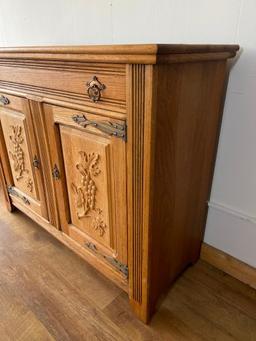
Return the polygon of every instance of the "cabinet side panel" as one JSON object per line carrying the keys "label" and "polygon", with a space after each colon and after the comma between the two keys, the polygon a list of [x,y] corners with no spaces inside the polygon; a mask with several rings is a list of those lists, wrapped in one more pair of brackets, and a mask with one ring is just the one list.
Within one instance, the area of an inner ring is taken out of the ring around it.
{"label": "cabinet side panel", "polygon": [[218,61],[214,62],[190,63],[157,66],[158,70],[156,131],[155,140],[155,157],[153,181],[153,208],[151,225],[152,229],[151,270],[150,292],[151,310],[153,311],[159,296],[167,290],[169,284],[191,263],[195,262],[198,258],[205,225],[207,210],[207,202],[210,191],[217,143],[226,82],[226,61]]}

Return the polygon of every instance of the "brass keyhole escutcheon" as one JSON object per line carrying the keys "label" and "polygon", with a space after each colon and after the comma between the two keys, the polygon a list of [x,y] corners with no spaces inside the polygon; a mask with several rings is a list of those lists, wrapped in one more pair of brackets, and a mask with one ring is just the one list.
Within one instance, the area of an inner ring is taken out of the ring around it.
{"label": "brass keyhole escutcheon", "polygon": [[102,90],[106,89],[106,86],[100,82],[96,76],[93,76],[93,79],[89,82],[86,83],[87,87],[87,92],[89,97],[93,102],[97,102],[100,100],[101,96],[101,94]]}
{"label": "brass keyhole escutcheon", "polygon": [[0,97],[0,102],[4,105],[8,105],[10,102],[10,100],[6,97],[2,95]]}

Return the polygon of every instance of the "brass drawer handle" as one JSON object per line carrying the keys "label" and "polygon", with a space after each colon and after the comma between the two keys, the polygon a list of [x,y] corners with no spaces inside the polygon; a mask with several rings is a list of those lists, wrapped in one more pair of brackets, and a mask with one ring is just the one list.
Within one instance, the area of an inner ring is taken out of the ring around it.
{"label": "brass drawer handle", "polygon": [[93,76],[93,79],[89,82],[86,83],[87,87],[87,92],[89,97],[93,102],[97,102],[100,100],[101,96],[101,91],[105,89],[106,87],[105,85],[100,82],[96,76]]}
{"label": "brass drawer handle", "polygon": [[6,97],[2,95],[0,97],[0,102],[4,105],[8,105],[10,102],[10,100]]}
{"label": "brass drawer handle", "polygon": [[115,123],[108,121],[100,121],[88,120],[85,115],[72,115],[72,120],[79,125],[85,128],[88,126],[92,126],[92,127],[96,128],[102,132],[111,136],[113,136],[121,138],[125,141],[126,141],[127,135],[127,130],[126,123],[121,124],[119,123]]}

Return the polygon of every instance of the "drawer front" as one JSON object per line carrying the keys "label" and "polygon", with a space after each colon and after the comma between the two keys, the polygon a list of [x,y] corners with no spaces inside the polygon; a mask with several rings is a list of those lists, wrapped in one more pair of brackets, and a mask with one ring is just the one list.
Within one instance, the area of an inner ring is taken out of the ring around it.
{"label": "drawer front", "polygon": [[112,133],[114,126],[124,126],[124,122],[111,120],[106,117],[100,117],[96,115],[78,112],[68,109],[48,105],[44,105],[44,111],[47,127],[49,142],[51,146],[52,167],[57,170],[58,178],[55,182],[57,199],[59,207],[61,226],[65,233],[95,255],[117,266],[127,264],[127,228],[126,195],[126,144],[124,138],[109,133],[108,128]]}
{"label": "drawer front", "polygon": [[8,190],[13,202],[17,202],[45,218],[48,218],[45,202],[42,176],[40,168],[39,153],[38,155],[37,144],[33,130],[32,118],[27,100],[21,98],[0,93],[0,107],[1,139],[1,154],[6,154],[2,157],[9,166],[11,173],[11,183],[8,184]]}
{"label": "drawer front", "polygon": [[81,103],[98,108],[109,107],[121,112],[125,111],[126,99],[126,74],[124,65],[112,64],[106,65],[102,64],[68,63],[62,64],[54,62],[48,62],[48,65],[38,62],[31,68],[22,67],[22,64],[17,64],[16,67],[0,66],[0,86],[23,89],[24,91],[36,93],[48,97],[58,97],[64,100],[71,100],[75,103]]}

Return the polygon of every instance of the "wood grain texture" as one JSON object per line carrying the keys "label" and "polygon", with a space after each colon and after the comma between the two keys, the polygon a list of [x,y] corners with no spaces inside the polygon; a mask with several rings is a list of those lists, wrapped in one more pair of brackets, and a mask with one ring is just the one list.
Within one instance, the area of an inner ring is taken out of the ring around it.
{"label": "wood grain texture", "polygon": [[29,100],[29,104],[32,112],[34,112],[32,116],[35,134],[40,142],[38,145],[38,156],[40,161],[40,167],[42,170],[46,201],[49,219],[50,223],[57,228],[60,229],[60,224],[58,214],[57,204],[55,200],[54,188],[52,175],[50,154],[49,149],[46,131],[46,127],[44,119],[43,110],[43,106],[40,98],[34,98]]}
{"label": "wood grain texture", "polygon": [[[205,54],[209,54],[211,59],[224,59],[232,57],[240,47],[237,45],[211,45],[167,44],[144,44],[139,45],[114,45],[108,46],[104,45],[98,46],[69,46],[35,47],[1,48],[0,51],[0,58],[5,59],[11,59],[14,57],[22,60],[26,59],[31,60],[62,60],[92,62],[115,63],[154,64],[160,61],[163,55],[165,63],[168,59],[167,56],[177,55],[174,62],[184,61],[184,57],[185,55],[188,62],[193,54],[197,54],[197,59],[205,58]],[[179,60],[179,56],[183,55],[183,59]]]}
{"label": "wood grain texture", "polygon": [[7,190],[8,186],[6,181],[7,181],[4,173],[4,169],[3,167],[2,160],[0,157],[0,186],[2,190],[3,194],[3,196],[7,209],[11,212],[13,208],[10,197]]}
{"label": "wood grain texture", "polygon": [[37,200],[39,199],[39,195],[34,172],[32,165],[31,160],[33,160],[33,155],[30,147],[32,143],[28,139],[27,129],[28,129],[25,115],[12,111],[13,112],[1,110],[1,123],[4,135],[5,142],[7,147],[8,153],[14,180],[14,185],[27,195]]}
{"label": "wood grain texture", "polygon": [[[127,231],[126,186],[126,151],[125,142],[121,139],[109,137],[107,134],[100,132],[97,128],[89,126],[84,128],[79,125],[71,118],[75,115],[80,115],[84,113],[62,108],[44,105],[44,117],[47,127],[48,143],[52,168],[56,164],[60,172],[60,179],[54,181],[55,192],[61,226],[62,231],[71,237],[95,258],[99,258],[102,265],[106,264],[108,270],[110,265],[103,261],[105,256],[127,265]],[[85,174],[81,167],[89,157],[97,157],[97,164],[94,164],[89,173]],[[97,122],[102,119],[94,115],[86,113],[86,117]],[[91,209],[87,200],[87,194],[94,197]],[[104,232],[101,236],[99,228],[95,227],[95,221],[99,223],[99,227],[104,225]],[[88,192],[89,183],[85,185],[86,181],[91,181],[95,191],[91,194],[92,189]],[[81,158],[81,152],[84,156],[84,162]],[[97,213],[101,220],[97,220]],[[121,277],[122,282],[127,281]],[[114,266],[112,271],[116,272]],[[89,249],[90,245],[93,249]]]}
{"label": "wood grain texture", "polygon": [[123,275],[107,262],[96,254],[92,253],[91,251],[80,245],[80,243],[73,239],[67,234],[57,230],[55,226],[53,226],[39,215],[36,214],[30,210],[23,204],[17,201],[13,201],[13,204],[16,208],[24,213],[47,231],[63,244],[65,245],[78,255],[84,260],[91,265],[101,273],[111,280],[124,291],[126,292],[128,291],[127,278]]}
{"label": "wood grain texture", "polygon": [[[7,94],[11,94],[30,99],[32,99],[36,97],[41,99],[45,103],[63,106],[80,110],[85,110],[99,114],[104,116],[107,110],[110,116],[119,116],[120,118],[124,118],[126,114],[126,109],[125,105],[121,105],[116,103],[111,104],[104,101],[97,104],[96,106],[93,102],[86,99],[86,86],[84,89],[84,94],[78,95],[74,93],[65,92],[51,88],[34,87],[31,83],[31,85],[18,84],[11,82],[4,81],[0,80],[0,90]],[[11,71],[15,73],[15,68]]]}
{"label": "wood grain texture", "polygon": [[0,174],[2,190],[6,205],[7,209],[11,212],[14,208],[12,204],[11,199],[8,193],[8,187],[12,185],[13,183],[13,178],[9,161],[8,160],[8,154],[5,143],[4,138],[2,127],[0,124]]}
{"label": "wood grain texture", "polygon": [[1,267],[0,280],[0,336],[4,340],[108,340],[187,341],[219,340],[230,341],[254,341],[256,314],[256,291],[204,262],[200,261],[194,266],[188,269],[175,283],[167,295],[160,308],[148,326],[139,321],[132,312],[129,306],[126,294],[110,281],[96,271],[26,216],[19,212],[10,215],[0,204],[0,246],[1,252],[0,263]]}
{"label": "wood grain texture", "polygon": [[128,87],[131,92],[128,96],[130,100],[130,111],[128,115],[129,134],[128,139],[128,166],[131,171],[128,175],[128,184],[129,188],[128,192],[129,232],[130,233],[129,240],[130,254],[132,254],[130,266],[131,272],[130,282],[132,297],[136,303],[142,304],[142,262],[143,234],[143,171],[144,161],[143,157],[144,139],[145,91],[145,65],[136,65],[134,66],[129,66],[128,72],[130,77]]}
{"label": "wood grain texture", "polygon": [[[105,105],[115,107],[116,110],[125,108],[125,73],[121,74],[116,74],[114,71],[112,74],[101,72],[101,66],[95,66],[96,70],[85,70],[75,69],[71,71],[61,67],[60,70],[48,69],[47,66],[38,68],[28,66],[25,68],[16,66],[0,65],[1,85],[9,84],[13,84],[14,88],[17,83],[25,90],[28,90],[32,87],[34,91],[41,92],[48,91],[63,97],[69,97],[70,100],[79,100],[85,103],[92,103],[87,93],[87,82],[91,81],[94,75],[105,85],[105,89],[102,92],[101,101],[93,105],[101,107]],[[61,70],[61,77],[59,77],[59,73]]]}
{"label": "wood grain texture", "polygon": [[167,290],[168,286],[190,263],[194,263],[199,257],[201,241],[204,229],[207,210],[207,202],[210,189],[221,115],[222,103],[226,77],[226,61],[216,62],[179,64],[171,66],[158,65],[158,79],[156,101],[155,149],[154,168],[152,183],[154,195],[152,199],[151,242],[150,253],[154,252],[154,256],[150,258],[150,289],[151,309],[154,309],[158,298]]}
{"label": "wood grain texture", "polygon": [[128,236],[129,270],[130,300],[133,308],[137,315],[145,322],[149,320],[148,297],[150,295],[148,283],[149,271],[148,263],[149,255],[149,234],[150,200],[150,186],[152,166],[151,161],[153,144],[152,131],[152,127],[154,123],[153,112],[153,92],[154,72],[152,66],[136,65],[127,66],[127,90],[128,114],[127,121],[129,128],[128,132],[127,155],[127,163],[129,171],[127,179],[128,191]]}
{"label": "wood grain texture", "polygon": [[[63,152],[66,180],[68,188],[70,212],[71,212],[71,223],[81,230],[91,235],[102,244],[110,246],[110,241],[112,222],[113,218],[110,206],[111,202],[108,197],[109,175],[109,140],[88,134],[76,129],[60,125],[60,129],[61,141]],[[96,224],[97,219],[101,221],[101,224]]]}
{"label": "wood grain texture", "polygon": [[[29,112],[27,130],[27,149],[36,150],[42,162],[41,189],[34,193],[32,205],[40,198],[44,204],[44,191],[47,203],[46,208],[48,221],[39,209],[30,210],[19,198],[11,197],[13,205],[31,217],[57,238],[76,252],[129,293],[130,302],[135,313],[143,322],[148,322],[160,299],[168,287],[187,266],[198,259],[207,210],[207,201],[210,189],[226,80],[226,59],[233,57],[238,49],[237,45],[152,45],[10,48],[0,50],[0,96],[10,96],[11,100],[7,105],[2,99],[0,112],[15,111],[15,118],[21,119],[23,111]],[[0,135],[0,152],[2,185],[13,184],[13,178],[3,136]],[[100,100],[92,101],[87,94],[87,82],[92,80],[95,75],[106,87],[90,88],[90,94]],[[3,128],[5,136],[10,135],[6,124]],[[178,331],[181,325],[175,320]],[[21,172],[25,165],[20,162]],[[20,150],[19,154],[30,154]],[[6,197],[7,206],[12,209]],[[24,109],[21,103],[27,103]]]}
{"label": "wood grain texture", "polygon": [[[9,103],[8,108],[1,106],[0,109],[0,116],[1,128],[3,132],[2,143],[4,144],[2,150],[6,149],[5,154],[7,158],[4,162],[8,162],[12,175],[8,182],[8,185],[14,186],[15,190],[27,199],[29,203],[29,208],[39,214],[46,219],[48,219],[48,214],[46,206],[44,188],[41,169],[33,167],[33,159],[39,155],[37,141],[34,131],[33,123],[30,109],[28,101],[22,98],[12,96],[8,96]],[[20,200],[18,197],[13,200]]]}
{"label": "wood grain texture", "polygon": [[99,54],[115,54],[119,55],[126,54],[134,55],[139,54],[153,54],[157,53],[161,54],[180,53],[189,53],[202,52],[206,53],[213,52],[232,52],[238,50],[238,45],[210,44],[155,44],[118,44],[114,45],[103,45],[71,46],[44,46],[32,47],[34,46],[26,47],[4,47],[0,48],[0,53],[12,53],[16,55],[17,52],[24,53],[50,53],[57,54],[61,53],[66,54],[64,53],[74,54],[78,53]]}
{"label": "wood grain texture", "polygon": [[201,259],[205,260],[205,261],[228,274],[246,284],[247,284],[256,290],[256,269],[233,257],[232,256],[205,243],[203,242],[200,255]]}

